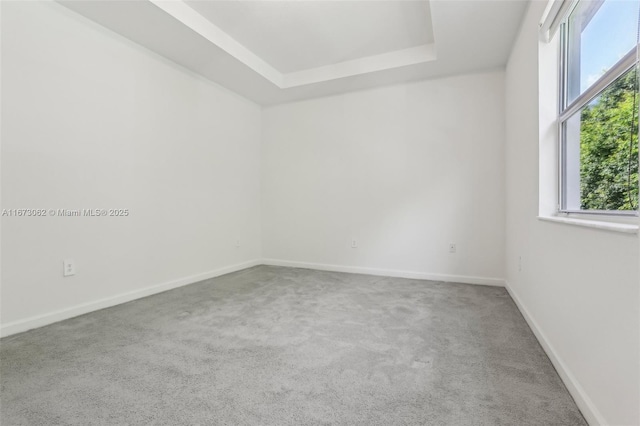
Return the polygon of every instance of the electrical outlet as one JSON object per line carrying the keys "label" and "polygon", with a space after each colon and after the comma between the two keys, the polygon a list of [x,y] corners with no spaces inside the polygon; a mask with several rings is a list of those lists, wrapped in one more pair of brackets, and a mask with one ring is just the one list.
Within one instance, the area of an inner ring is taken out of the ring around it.
{"label": "electrical outlet", "polygon": [[240,248],[240,241],[238,238],[235,243],[235,247],[238,248]]}
{"label": "electrical outlet", "polygon": [[519,256],[518,259],[518,271],[521,272],[522,270],[522,256]]}
{"label": "electrical outlet", "polygon": [[456,243],[450,243],[449,246],[449,252],[452,253],[456,253],[457,250]]}
{"label": "electrical outlet", "polygon": [[73,259],[67,259],[63,260],[63,276],[72,276],[76,274],[76,268],[75,263]]}
{"label": "electrical outlet", "polygon": [[357,240],[353,239],[351,241],[351,248],[356,248],[358,247]]}

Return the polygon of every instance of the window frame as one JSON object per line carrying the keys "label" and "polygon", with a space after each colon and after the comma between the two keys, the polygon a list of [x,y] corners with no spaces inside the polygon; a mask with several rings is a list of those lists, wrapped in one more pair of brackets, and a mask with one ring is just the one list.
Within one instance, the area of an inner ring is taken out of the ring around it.
{"label": "window frame", "polygon": [[558,148],[558,162],[557,213],[565,215],[583,215],[629,217],[636,217],[640,214],[638,210],[594,210],[570,209],[566,208],[567,195],[565,190],[567,177],[565,164],[568,157],[566,153],[567,147],[565,123],[609,87],[621,76],[637,67],[640,76],[640,67],[638,59],[638,44],[634,47],[583,92],[575,98],[572,102],[568,103],[568,81],[569,77],[568,62],[568,22],[571,15],[580,1],[573,1],[559,27],[559,45],[558,103],[557,126]]}

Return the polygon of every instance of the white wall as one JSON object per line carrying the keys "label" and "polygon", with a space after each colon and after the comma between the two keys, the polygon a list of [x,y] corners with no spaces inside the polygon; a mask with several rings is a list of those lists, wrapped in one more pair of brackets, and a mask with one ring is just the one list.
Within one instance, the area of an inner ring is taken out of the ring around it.
{"label": "white wall", "polygon": [[[505,73],[493,72],[389,87],[267,108],[262,113],[259,107],[193,75],[53,3],[2,2],[2,208],[128,208],[132,214],[125,218],[2,218],[2,332],[6,334],[258,262],[262,253],[274,262],[469,281],[499,283],[506,273],[509,287],[591,423],[639,425],[639,243],[635,236],[538,221],[539,144],[538,63],[537,23],[545,3],[533,1],[511,57]],[[78,270],[75,277],[62,278],[63,258],[75,258]],[[448,253],[449,242],[457,242],[457,254]],[[351,239],[358,240],[358,248],[350,248]]]}
{"label": "white wall", "polygon": [[[406,275],[498,284],[502,282],[504,253],[504,73],[499,71],[381,88],[266,108],[263,113],[263,205],[263,255],[269,263],[317,265],[330,265],[329,269],[396,274],[402,270]],[[449,254],[449,242],[457,243],[457,254]],[[350,248],[352,238],[358,241],[358,249]]]}
{"label": "white wall", "polygon": [[[54,217],[36,218],[2,218],[2,325],[5,334],[202,278],[260,259],[260,107],[184,70],[52,2],[2,2],[2,208],[128,208],[131,213],[127,218]],[[77,263],[77,276],[62,278],[62,259],[73,258]]]}
{"label": "white wall", "polygon": [[[551,123],[538,121],[539,109],[541,120],[548,119],[548,105],[539,105],[538,93],[548,93],[548,84],[538,85],[538,24],[546,2],[532,2],[507,67],[506,78],[506,175],[507,188],[506,265],[508,287],[521,307],[587,419],[593,424],[622,425],[640,425],[639,404],[640,399],[639,342],[639,256],[637,235],[625,234],[541,221],[536,218],[539,210],[538,184],[546,185],[547,176],[539,176],[539,169],[554,169],[538,162],[539,150],[543,156],[543,161],[549,161],[549,146],[554,147],[554,132],[545,131]],[[522,271],[518,267],[518,256],[522,256]],[[542,75],[540,80],[549,81],[548,76]],[[547,72],[555,75],[555,66]],[[549,48],[542,46],[544,56]]]}

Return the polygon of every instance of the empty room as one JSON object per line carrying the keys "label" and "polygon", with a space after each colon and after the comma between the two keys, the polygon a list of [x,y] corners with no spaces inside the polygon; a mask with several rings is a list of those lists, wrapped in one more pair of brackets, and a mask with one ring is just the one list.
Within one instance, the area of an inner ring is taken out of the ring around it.
{"label": "empty room", "polygon": [[355,0],[351,1],[41,0],[0,2],[1,158],[0,425],[591,425],[640,426],[640,270],[638,140],[640,0]]}

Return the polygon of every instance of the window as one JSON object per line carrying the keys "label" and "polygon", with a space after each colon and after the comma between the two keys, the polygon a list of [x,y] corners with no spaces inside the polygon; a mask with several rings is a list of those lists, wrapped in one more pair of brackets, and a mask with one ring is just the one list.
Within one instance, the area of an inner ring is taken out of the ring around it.
{"label": "window", "polygon": [[638,58],[637,53],[640,0],[583,0],[575,3],[560,27],[561,56],[559,125],[560,145],[560,160],[559,211],[567,213],[622,214],[638,214]]}

